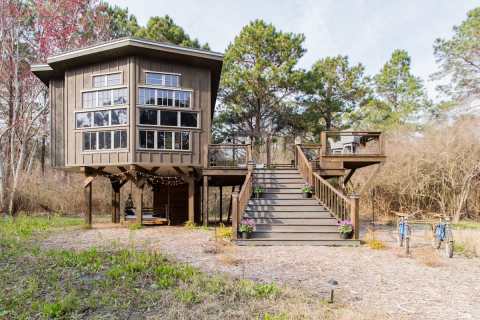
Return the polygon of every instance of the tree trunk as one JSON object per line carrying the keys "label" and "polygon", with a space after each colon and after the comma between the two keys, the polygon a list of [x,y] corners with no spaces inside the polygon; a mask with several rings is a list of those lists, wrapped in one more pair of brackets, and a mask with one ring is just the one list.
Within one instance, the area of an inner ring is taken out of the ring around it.
{"label": "tree trunk", "polygon": [[23,168],[23,164],[25,156],[25,145],[23,145],[20,150],[19,158],[15,168],[14,167],[14,171],[12,185],[10,192],[10,198],[9,202],[8,213],[13,216],[14,214],[14,203],[18,185],[18,183],[20,176],[21,169]]}
{"label": "tree trunk", "polygon": [[42,176],[45,176],[45,165],[46,147],[46,140],[45,133],[42,137],[41,154],[41,168]]}

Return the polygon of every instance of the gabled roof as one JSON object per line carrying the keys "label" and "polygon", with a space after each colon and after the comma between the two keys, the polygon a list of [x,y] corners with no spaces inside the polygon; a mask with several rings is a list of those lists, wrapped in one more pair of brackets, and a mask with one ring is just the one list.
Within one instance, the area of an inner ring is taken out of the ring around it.
{"label": "gabled roof", "polygon": [[131,37],[127,37],[106,42],[87,47],[64,52],[47,58],[47,63],[32,65],[31,70],[38,78],[48,86],[50,79],[61,77],[63,78],[65,70],[79,66],[96,63],[113,59],[124,56],[140,56],[166,60],[188,64],[194,66],[204,67],[210,69],[211,73],[212,110],[214,107],[219,84],[221,71],[223,60],[223,54],[201,49],[189,48],[176,45]]}

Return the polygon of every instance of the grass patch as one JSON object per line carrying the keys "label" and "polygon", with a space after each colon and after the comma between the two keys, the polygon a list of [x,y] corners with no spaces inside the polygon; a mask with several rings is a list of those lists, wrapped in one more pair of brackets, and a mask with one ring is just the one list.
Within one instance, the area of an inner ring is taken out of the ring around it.
{"label": "grass patch", "polygon": [[138,223],[132,223],[128,224],[128,229],[131,230],[138,230],[143,228],[142,224]]}
{"label": "grass patch", "polygon": [[156,315],[168,315],[168,318],[196,319],[200,318],[219,319],[287,319],[292,306],[301,305],[300,310],[313,310],[318,304],[318,299],[310,297],[299,299],[299,295],[290,293],[273,283],[259,283],[248,280],[231,279],[221,275],[208,275],[189,265],[170,261],[164,256],[158,253],[127,250],[102,251],[95,248],[81,251],[63,250],[46,250],[38,247],[37,235],[62,227],[73,225],[81,225],[82,221],[54,220],[33,218],[14,222],[7,220],[0,222],[0,291],[0,318],[13,319],[77,319],[84,318],[107,319],[140,319]]}
{"label": "grass patch", "polygon": [[478,222],[470,220],[463,220],[457,223],[453,224],[452,224],[454,229],[465,230],[465,229],[469,229],[480,230],[480,222]]}

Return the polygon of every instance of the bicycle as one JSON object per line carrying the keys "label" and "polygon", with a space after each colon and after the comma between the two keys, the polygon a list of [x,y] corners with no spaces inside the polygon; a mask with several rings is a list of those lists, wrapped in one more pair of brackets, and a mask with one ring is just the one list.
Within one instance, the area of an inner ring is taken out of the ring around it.
{"label": "bicycle", "polygon": [[410,243],[411,231],[411,227],[408,221],[408,219],[409,215],[400,214],[396,213],[397,216],[399,216],[399,220],[397,222],[398,237],[398,241],[399,247],[403,247],[405,243],[405,249],[407,256],[410,252]]}
{"label": "bicycle", "polygon": [[432,244],[435,249],[440,250],[442,242],[445,242],[445,253],[447,257],[452,258],[454,249],[454,243],[452,230],[450,224],[450,218],[443,215],[436,215],[440,219],[439,223],[432,226],[433,236]]}

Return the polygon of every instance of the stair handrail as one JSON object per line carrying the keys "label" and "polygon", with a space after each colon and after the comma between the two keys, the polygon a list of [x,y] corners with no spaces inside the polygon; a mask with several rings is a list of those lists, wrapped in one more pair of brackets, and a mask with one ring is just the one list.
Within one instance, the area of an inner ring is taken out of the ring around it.
{"label": "stair handrail", "polygon": [[358,239],[359,233],[359,197],[355,195],[348,197],[339,191],[326,180],[313,170],[310,163],[299,145],[296,146],[297,158],[297,167],[301,174],[311,187],[315,198],[323,205],[339,220],[345,220],[350,219],[354,227],[354,235],[355,239]]}
{"label": "stair handrail", "polygon": [[232,237],[234,240],[237,239],[238,231],[238,227],[243,217],[246,208],[250,199],[253,189],[253,170],[249,166],[249,169],[239,193],[235,191],[232,195]]}

